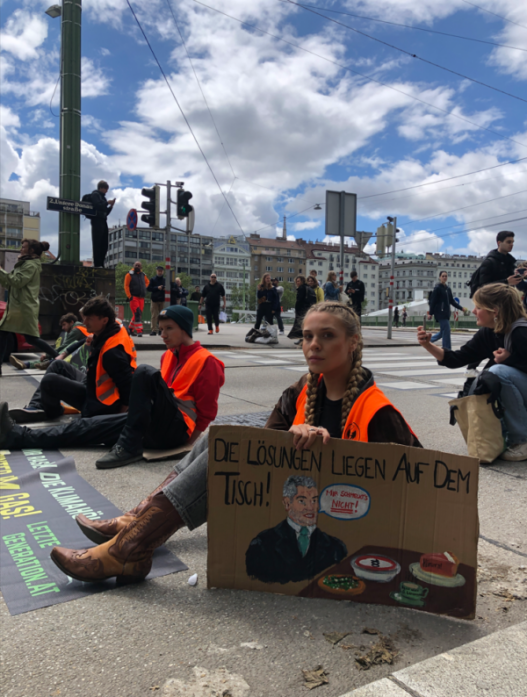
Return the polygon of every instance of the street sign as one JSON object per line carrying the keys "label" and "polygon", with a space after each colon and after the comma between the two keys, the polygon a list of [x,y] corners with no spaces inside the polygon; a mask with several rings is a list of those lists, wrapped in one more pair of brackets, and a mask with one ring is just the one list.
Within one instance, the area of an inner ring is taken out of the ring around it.
{"label": "street sign", "polygon": [[130,230],[134,230],[137,228],[138,220],[138,214],[136,209],[130,209],[130,210],[127,215],[126,221],[126,225],[129,231]]}
{"label": "street sign", "polygon": [[47,197],[47,210],[62,212],[81,215],[94,216],[95,212],[94,206],[91,202],[77,201],[54,197]]}
{"label": "street sign", "polygon": [[[357,195],[351,193],[326,190],[326,235],[336,236],[355,237],[356,233],[356,225]],[[341,199],[343,199],[343,205],[341,205]]]}
{"label": "street sign", "polygon": [[454,297],[454,301],[459,304],[460,303],[460,299],[458,297]]}
{"label": "street sign", "polygon": [[354,237],[356,243],[361,252],[363,252],[366,245],[374,233],[362,231],[357,231]]}

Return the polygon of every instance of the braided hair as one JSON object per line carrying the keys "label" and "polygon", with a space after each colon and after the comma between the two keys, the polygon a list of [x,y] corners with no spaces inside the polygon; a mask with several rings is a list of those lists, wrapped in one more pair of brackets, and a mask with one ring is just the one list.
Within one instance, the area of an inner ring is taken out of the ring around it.
{"label": "braided hair", "polygon": [[[354,351],[351,367],[344,396],[342,401],[341,418],[341,428],[343,432],[351,408],[358,393],[360,384],[365,376],[362,367],[362,351],[363,345],[360,327],[360,322],[354,311],[349,307],[338,302],[329,302],[325,301],[312,306],[305,315],[304,319],[314,313],[324,312],[338,317],[344,326],[347,337],[360,336],[359,341]],[[318,395],[319,375],[309,371],[307,381],[307,389],[305,409],[305,424],[314,425],[316,404]]]}

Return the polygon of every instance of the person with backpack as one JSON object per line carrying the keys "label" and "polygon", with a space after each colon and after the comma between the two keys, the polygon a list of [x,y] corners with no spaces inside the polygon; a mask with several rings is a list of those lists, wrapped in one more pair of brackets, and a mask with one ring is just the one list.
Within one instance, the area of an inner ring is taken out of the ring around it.
{"label": "person with backpack", "polygon": [[302,343],[302,325],[303,319],[306,313],[312,305],[316,304],[316,295],[313,289],[307,285],[306,278],[302,275],[298,275],[295,280],[297,291],[295,306],[295,317],[292,329],[288,334],[288,338],[293,339],[298,339],[297,345]]}
{"label": "person with backpack", "polygon": [[450,287],[447,285],[448,275],[446,271],[441,271],[439,275],[440,282],[437,284],[431,294],[429,302],[429,315],[434,317],[439,324],[439,331],[431,338],[432,344],[442,338],[442,346],[446,349],[451,349],[450,307],[451,305],[457,309],[465,312],[466,308],[462,307],[459,303],[454,300]]}
{"label": "person with backpack", "polygon": [[324,293],[324,300],[329,301],[340,302],[340,295],[342,291],[342,286],[339,286],[337,282],[337,275],[335,271],[330,271],[327,276],[327,280],[323,287]]}
{"label": "person with backpack", "polygon": [[[503,406],[504,412],[502,421],[506,434],[507,448],[500,457],[509,461],[527,461],[527,350],[527,313],[524,308],[519,294],[512,286],[499,283],[486,285],[476,291],[474,298],[475,307],[472,313],[477,317],[478,332],[458,350],[437,347],[432,343],[433,337],[422,326],[418,327],[417,338],[420,345],[436,359],[439,365],[452,369],[457,369],[472,363],[477,365],[484,360],[489,361],[481,375],[485,376],[489,373],[498,378],[501,386],[499,398]],[[476,382],[472,383],[475,387],[482,380],[480,376]]]}
{"label": "person with backpack", "polygon": [[116,199],[107,201],[106,196],[109,189],[109,185],[106,181],[102,180],[98,182],[97,189],[90,194],[83,196],[83,201],[91,202],[94,207],[95,213],[91,218],[92,238],[93,260],[93,266],[97,268],[103,268],[106,255],[108,250],[109,238],[107,219],[114,206]]}
{"label": "person with backpack", "polygon": [[125,275],[124,286],[125,292],[130,303],[130,309],[132,313],[132,317],[128,328],[132,336],[143,337],[143,332],[142,315],[144,308],[144,304],[146,295],[146,291],[150,284],[149,279],[142,270],[142,265],[140,261],[136,261],[130,271]]}
{"label": "person with backpack", "polygon": [[496,236],[497,249],[491,250],[466,284],[470,289],[470,297],[472,298],[477,289],[491,283],[501,283],[513,286],[517,286],[522,279],[515,272],[516,260],[511,254],[514,244],[515,233],[510,231],[500,231]]}

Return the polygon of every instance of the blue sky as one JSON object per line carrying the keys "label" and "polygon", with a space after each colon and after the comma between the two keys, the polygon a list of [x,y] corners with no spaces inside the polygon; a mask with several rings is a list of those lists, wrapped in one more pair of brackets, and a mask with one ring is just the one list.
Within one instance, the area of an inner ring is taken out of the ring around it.
{"label": "blue sky", "polygon": [[[287,214],[289,234],[311,240],[324,238],[324,211],[313,211],[315,203],[324,203],[326,188],[358,193],[358,228],[373,232],[390,215],[398,215],[402,250],[482,254],[490,249],[501,222],[524,217],[527,160],[440,183],[433,182],[527,157],[526,103],[420,61],[281,0],[211,0],[205,4],[266,31],[267,35],[190,0],[149,0],[148,4],[130,0],[205,154],[235,214],[236,222],[196,145],[142,37],[125,0],[83,0],[82,193],[90,191],[101,177],[109,181],[117,203],[110,222],[124,221],[128,209],[140,206],[140,189],[157,181],[183,180],[194,195],[197,233],[220,235],[261,230],[262,235],[275,236],[275,223]],[[513,0],[480,0],[477,4],[514,22],[507,22],[462,0],[311,0],[321,13],[423,58],[527,100],[527,5]],[[0,119],[2,196],[27,200],[42,214],[42,235],[56,247],[57,216],[45,211],[45,196],[58,194],[58,120],[49,109],[58,114],[58,89],[52,97],[59,70],[60,22],[43,14],[50,2],[3,0],[0,44],[3,82]],[[503,46],[492,46],[332,13],[329,9],[491,41]],[[516,232],[518,256],[527,257],[527,225],[524,219],[503,226]],[[217,127],[213,124],[169,8],[169,2],[183,35]],[[89,226],[82,222],[82,257],[90,257]],[[361,77],[350,70],[375,78],[376,83]]]}

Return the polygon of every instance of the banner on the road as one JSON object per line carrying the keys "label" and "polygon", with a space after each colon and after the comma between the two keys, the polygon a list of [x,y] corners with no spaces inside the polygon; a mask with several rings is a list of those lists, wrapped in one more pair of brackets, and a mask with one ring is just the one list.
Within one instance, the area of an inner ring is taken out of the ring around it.
{"label": "banner on the road", "polygon": [[[28,450],[11,452],[0,449],[0,587],[9,611],[13,615],[75,599],[114,588],[116,584],[115,579],[97,583],[81,583],[62,573],[50,559],[51,548],[56,545],[74,549],[88,548],[94,545],[82,533],[74,519],[80,512],[93,520],[113,518],[122,513],[77,473],[73,459],[64,459],[59,451]],[[154,578],[187,569],[186,565],[163,547],[155,551],[153,566],[148,578]]]}
{"label": "banner on the road", "polygon": [[210,429],[208,479],[208,587],[243,589],[405,607],[461,618],[475,617],[478,526],[477,500],[479,464],[477,459],[417,448],[333,439],[325,447],[319,438],[311,450],[296,451],[291,434],[273,430],[219,425]]}

